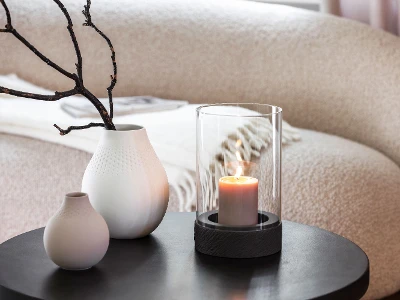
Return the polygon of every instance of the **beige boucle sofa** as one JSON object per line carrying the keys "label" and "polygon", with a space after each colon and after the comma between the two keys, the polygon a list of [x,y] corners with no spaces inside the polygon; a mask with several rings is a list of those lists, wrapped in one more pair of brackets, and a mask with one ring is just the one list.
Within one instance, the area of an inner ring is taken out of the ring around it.
{"label": "beige boucle sofa", "polygon": [[[152,95],[175,99],[186,99],[194,103],[231,102],[264,102],[282,106],[285,120],[301,129],[302,141],[284,150],[282,190],[283,218],[325,228],[355,241],[369,256],[371,267],[371,284],[365,298],[378,298],[394,293],[400,289],[400,77],[400,39],[387,33],[344,19],[282,6],[231,0],[199,0],[195,1],[175,0],[120,1],[95,0],[92,6],[93,20],[113,39],[119,65],[117,95]],[[62,15],[51,0],[32,0],[28,1],[8,0],[15,27],[57,63],[72,71],[75,60],[74,53]],[[63,0],[72,16],[84,59],[85,83],[100,96],[105,96],[111,70],[109,51],[103,40],[90,29],[76,26],[83,22],[82,1]],[[0,74],[14,73],[41,86],[56,89],[71,89],[71,83],[39,60],[10,35],[0,34]]]}

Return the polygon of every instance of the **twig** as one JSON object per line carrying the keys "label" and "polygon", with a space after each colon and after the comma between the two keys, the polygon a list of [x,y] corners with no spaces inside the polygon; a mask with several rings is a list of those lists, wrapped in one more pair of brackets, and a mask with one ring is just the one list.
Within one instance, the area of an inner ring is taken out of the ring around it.
{"label": "twig", "polygon": [[68,72],[52,61],[41,53],[30,43],[23,37],[19,34],[12,24],[11,17],[9,10],[4,0],[0,0],[0,1],[4,8],[6,12],[7,19],[7,23],[4,30],[1,32],[8,32],[12,34],[20,41],[26,46],[37,56],[43,61],[50,66],[69,78],[75,81],[76,81],[77,77],[76,74],[75,74]]}
{"label": "twig", "polygon": [[0,93],[2,93],[25,98],[30,98],[35,100],[50,101],[56,101],[62,98],[63,98],[78,94],[78,92],[76,89],[72,89],[67,91],[62,92],[58,92],[56,91],[54,95],[44,95],[31,93],[10,89],[0,86]]}
{"label": "twig", "polygon": [[76,65],[77,71],[81,86],[83,87],[82,63],[82,58],[79,46],[73,29],[73,24],[69,14],[67,10],[63,4],[58,0],[53,0],[59,7],[63,13],[67,20],[68,24],[67,28],[69,32],[71,39],[73,43],[77,58],[77,62],[78,61]]}
{"label": "twig", "polygon": [[107,89],[108,93],[110,110],[110,117],[112,120],[113,116],[113,106],[112,91],[115,86],[117,82],[117,68],[115,51],[111,41],[92,21],[90,11],[91,4],[91,0],[87,0],[87,5],[84,5],[84,9],[82,12],[86,19],[84,24],[83,22],[83,26],[88,26],[94,28],[94,29],[99,35],[105,39],[110,49],[111,53],[111,58],[113,66],[113,75],[110,75],[111,81],[110,85]]}
{"label": "twig", "polygon": [[92,102],[92,103],[96,108],[99,112],[102,117],[104,122],[105,122],[105,126],[106,128],[111,130],[115,130],[115,127],[110,116],[107,112],[106,108],[104,106],[90,91],[85,88],[84,87],[84,92],[83,90],[82,95],[86,97],[88,100]]}
{"label": "twig", "polygon": [[7,24],[5,25],[5,29],[0,29],[0,32],[9,32],[12,28],[11,15],[9,10],[4,0],[0,0],[1,3],[4,8],[5,12],[6,12]]}
{"label": "twig", "polygon": [[93,127],[104,127],[106,126],[102,123],[89,123],[89,124],[81,126],[70,126],[66,129],[65,130],[59,127],[57,124],[52,125],[60,131],[60,135],[62,135],[62,136],[67,134],[73,130],[77,130],[86,129]]}

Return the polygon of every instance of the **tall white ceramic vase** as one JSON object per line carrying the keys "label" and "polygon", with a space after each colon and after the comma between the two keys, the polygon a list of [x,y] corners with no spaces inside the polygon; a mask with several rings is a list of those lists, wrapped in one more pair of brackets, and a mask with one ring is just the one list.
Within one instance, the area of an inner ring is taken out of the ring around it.
{"label": "tall white ceramic vase", "polygon": [[107,223],[112,238],[123,239],[130,239],[143,237],[155,230],[162,220],[167,208],[169,196],[169,188],[166,173],[149,140],[145,128],[134,125],[116,125],[116,131],[104,130],[96,150],[84,174],[82,185],[82,191],[88,194],[92,205],[104,218]]}

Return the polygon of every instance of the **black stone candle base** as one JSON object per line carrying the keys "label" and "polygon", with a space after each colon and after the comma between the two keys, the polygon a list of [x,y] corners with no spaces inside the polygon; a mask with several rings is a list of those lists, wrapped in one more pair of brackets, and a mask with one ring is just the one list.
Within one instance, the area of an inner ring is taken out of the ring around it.
{"label": "black stone candle base", "polygon": [[245,226],[228,226],[217,223],[218,219],[218,211],[212,211],[201,214],[195,222],[194,236],[195,240],[195,249],[200,252],[208,255],[231,258],[253,258],[271,255],[281,251],[282,245],[282,224],[277,216],[271,213],[259,211],[259,223],[255,225]]}

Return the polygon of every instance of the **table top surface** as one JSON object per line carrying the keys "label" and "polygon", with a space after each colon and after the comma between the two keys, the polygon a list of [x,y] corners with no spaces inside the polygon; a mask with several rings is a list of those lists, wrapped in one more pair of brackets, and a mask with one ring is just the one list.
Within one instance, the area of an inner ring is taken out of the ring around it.
{"label": "table top surface", "polygon": [[283,239],[282,252],[268,257],[249,259],[234,259],[213,257],[198,253],[194,250],[193,229],[195,213],[167,213],[162,223],[150,236],[135,240],[111,240],[107,254],[99,264],[87,271],[66,271],[59,268],[46,256],[43,244],[43,228],[26,233],[11,239],[0,245],[0,299],[24,299],[28,296],[41,299],[235,299],[358,299],[367,291],[369,280],[369,264],[367,256],[358,246],[346,239],[330,232],[317,228],[283,220]]}

